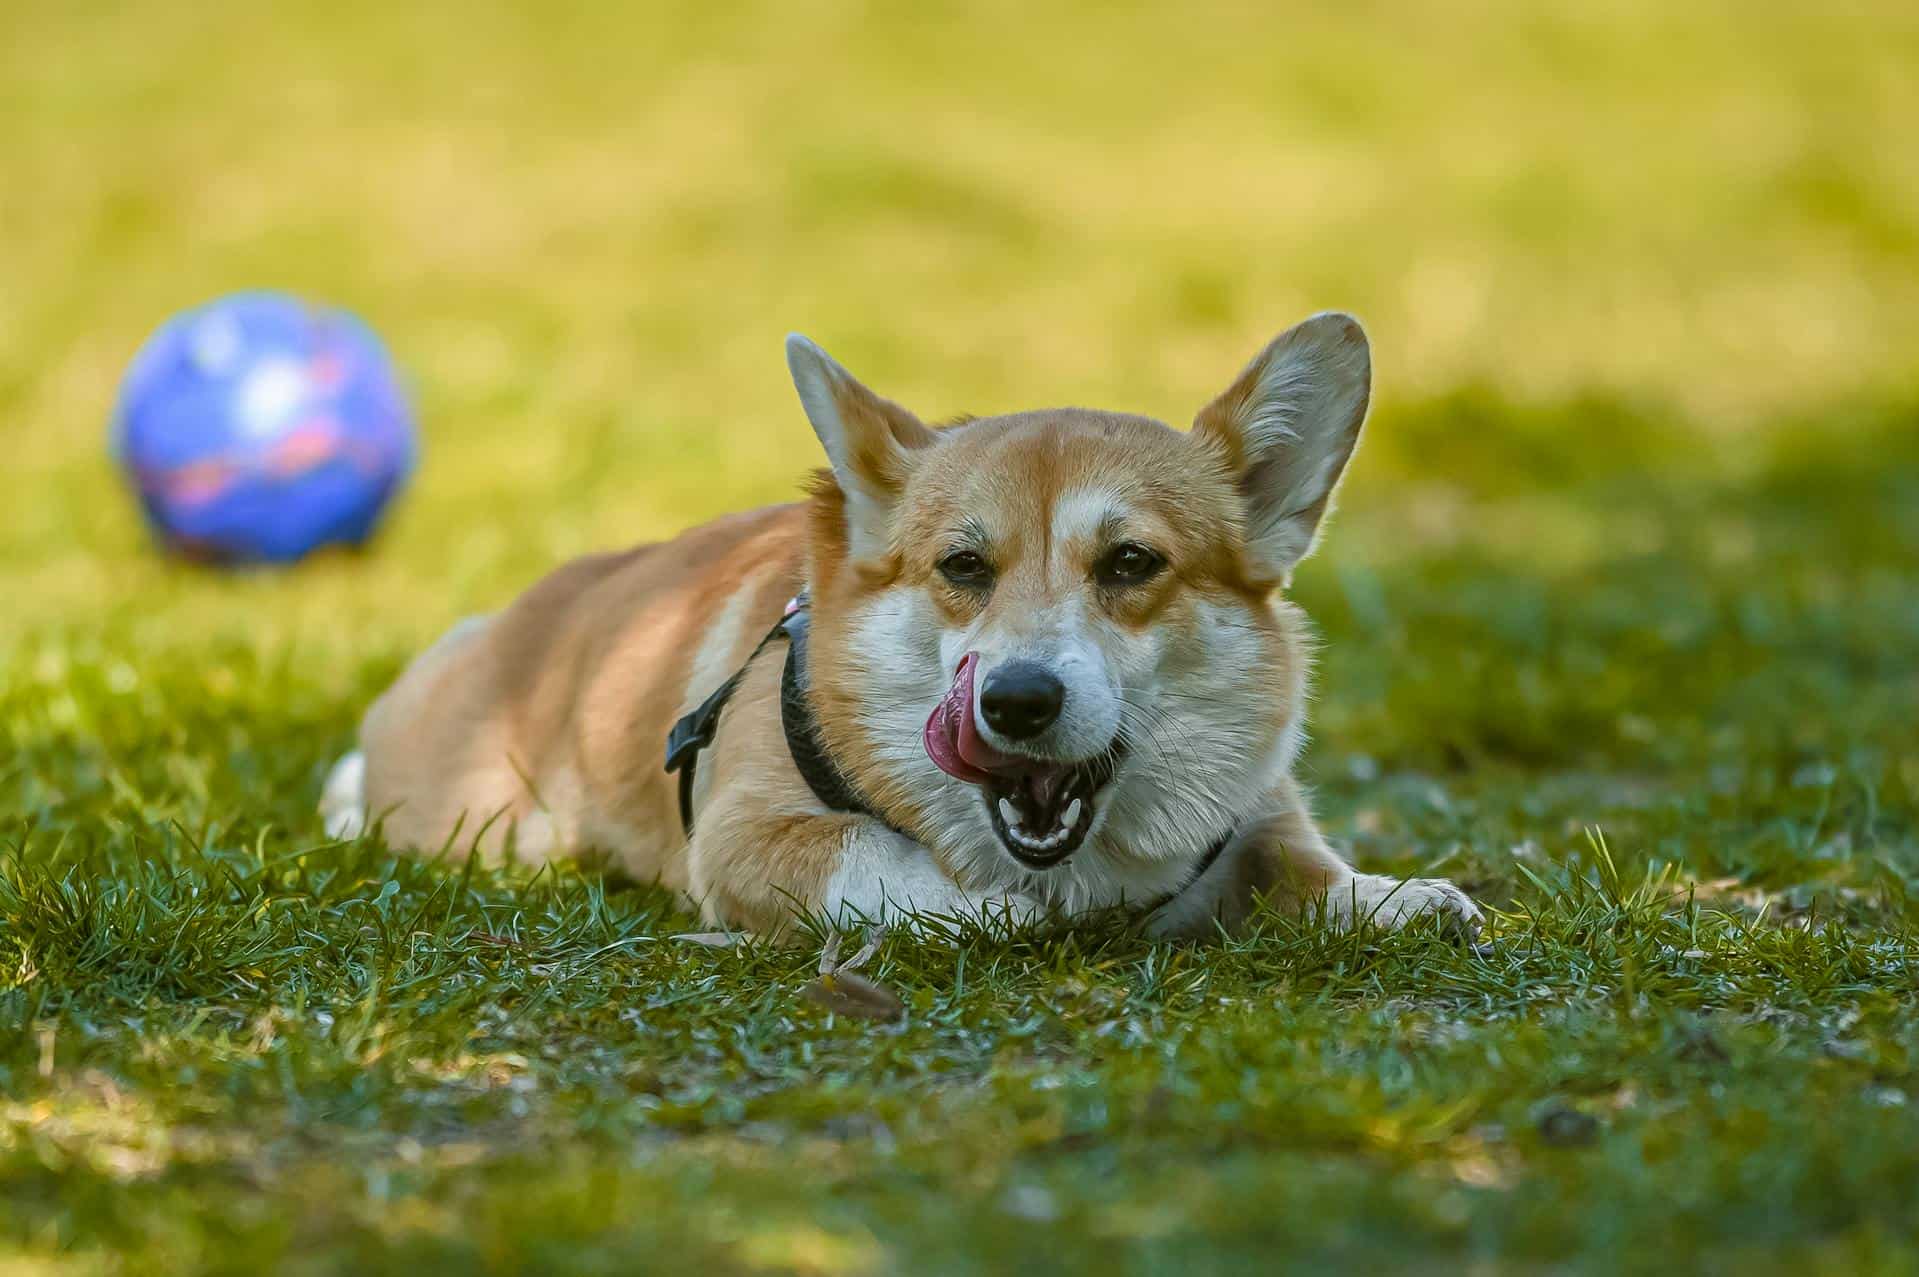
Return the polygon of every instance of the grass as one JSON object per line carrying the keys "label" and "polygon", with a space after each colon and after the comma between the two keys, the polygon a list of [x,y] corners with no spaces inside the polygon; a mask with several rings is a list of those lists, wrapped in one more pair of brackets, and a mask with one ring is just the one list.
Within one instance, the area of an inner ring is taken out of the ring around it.
{"label": "grass", "polygon": [[[1919,1268],[1919,385],[1919,152],[1898,143],[1919,109],[1919,30],[1901,6],[1324,11],[977,6],[870,9],[211,6],[195,25],[160,7],[75,5],[0,14],[0,424],[16,492],[0,515],[0,1270],[99,1272],[1228,1270],[1275,1268],[1916,1272]],[[803,326],[881,387],[936,415],[1068,398],[1185,418],[1272,329],[1325,304],[1362,312],[1380,349],[1381,400],[1341,516],[1298,588],[1326,639],[1309,770],[1327,826],[1369,867],[1449,874],[1500,912],[1484,955],[1424,933],[1342,936],[1278,919],[1223,947],[1149,946],[1117,922],[1018,940],[888,941],[871,970],[909,1005],[899,1027],[833,1017],[801,997],[818,952],[675,943],[695,921],[662,893],[589,875],[422,863],[320,837],[311,804],[360,707],[424,639],[566,556],[788,493],[814,456],[778,364],[778,335]],[[160,314],[211,293],[260,283],[320,293],[367,313],[415,376],[429,459],[378,549],[276,575],[208,576],[155,558],[99,446],[117,371]]]}

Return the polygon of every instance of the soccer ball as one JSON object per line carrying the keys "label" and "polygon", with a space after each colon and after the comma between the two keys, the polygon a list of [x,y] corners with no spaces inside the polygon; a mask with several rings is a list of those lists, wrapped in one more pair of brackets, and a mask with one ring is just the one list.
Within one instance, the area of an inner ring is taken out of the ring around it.
{"label": "soccer ball", "polygon": [[287,563],[326,544],[364,544],[413,467],[418,449],[412,417],[387,352],[372,331],[352,316],[276,293],[231,295],[173,317],[143,345],[123,383],[113,426],[115,454],[162,545],[188,557],[215,563]]}

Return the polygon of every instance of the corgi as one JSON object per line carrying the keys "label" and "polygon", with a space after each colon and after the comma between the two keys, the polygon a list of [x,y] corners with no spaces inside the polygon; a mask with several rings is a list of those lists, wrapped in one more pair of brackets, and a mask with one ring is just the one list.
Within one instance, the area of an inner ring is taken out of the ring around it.
{"label": "corgi", "polygon": [[1242,928],[1255,905],[1396,927],[1426,914],[1469,933],[1481,915],[1451,882],[1360,874],[1320,836],[1293,770],[1304,739],[1310,651],[1304,616],[1284,593],[1315,541],[1360,435],[1371,392],[1370,345],[1353,317],[1326,312],[1279,334],[1183,432],[1148,417],[1072,408],[963,419],[936,428],[872,391],[805,337],[789,337],[785,351],[798,398],[828,460],[802,502],[723,517],[669,541],[568,563],[495,615],[463,621],[417,658],[364,715],[357,748],[333,768],[321,806],[331,836],[355,837],[376,819],[391,846],[429,853],[455,847],[526,860],[595,855],[684,893],[712,925],[778,938],[803,914],[848,923],[961,917],[1011,928],[1117,908],[1137,910],[1153,936],[1193,936]]}

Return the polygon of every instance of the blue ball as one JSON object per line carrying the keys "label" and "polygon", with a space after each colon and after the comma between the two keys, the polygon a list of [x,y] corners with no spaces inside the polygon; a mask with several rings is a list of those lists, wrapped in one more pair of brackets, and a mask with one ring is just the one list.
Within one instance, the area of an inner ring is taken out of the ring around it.
{"label": "blue ball", "polygon": [[359,545],[367,540],[414,465],[418,448],[413,419],[387,351],[368,327],[345,312],[270,293],[244,293],[223,298],[171,318],[139,351],[123,383],[113,428],[116,455],[162,544],[188,557],[217,563],[290,563],[327,544]]}

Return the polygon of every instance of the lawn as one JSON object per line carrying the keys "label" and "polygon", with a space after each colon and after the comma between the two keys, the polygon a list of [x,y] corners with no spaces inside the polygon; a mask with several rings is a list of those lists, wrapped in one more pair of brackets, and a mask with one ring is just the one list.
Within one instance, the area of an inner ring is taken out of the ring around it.
{"label": "lawn", "polygon": [[[1908,4],[1351,7],[1288,14],[1259,6],[390,6],[10,5],[0,17],[0,435],[12,480],[0,540],[0,1272],[886,1271],[1919,1271],[1919,146],[1919,23]],[[803,998],[819,947],[713,949],[672,939],[698,923],[661,892],[592,874],[419,862],[322,836],[312,804],[364,701],[453,618],[498,604],[558,560],[790,494],[817,457],[780,363],[779,336],[801,327],[877,386],[936,417],[1072,400],[1186,419],[1269,334],[1329,305],[1361,313],[1378,348],[1377,410],[1329,540],[1296,585],[1324,640],[1308,774],[1327,828],[1368,868],[1450,875],[1498,913],[1479,951],[1428,932],[1342,935],[1277,918],[1223,946],[1148,945],[1119,921],[1018,939],[888,937],[869,970],[908,1005],[898,1026],[836,1016]],[[279,574],[216,576],[157,558],[103,456],[116,377],[144,334],[174,307],[263,284],[350,304],[385,333],[417,392],[427,460],[377,548]]]}

